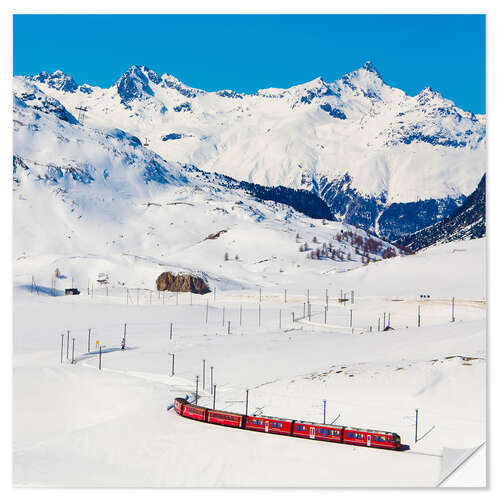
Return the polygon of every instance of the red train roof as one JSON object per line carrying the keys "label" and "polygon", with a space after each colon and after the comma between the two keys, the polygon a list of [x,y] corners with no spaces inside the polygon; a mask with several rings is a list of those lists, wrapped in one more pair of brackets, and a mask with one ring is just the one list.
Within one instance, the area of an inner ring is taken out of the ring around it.
{"label": "red train roof", "polygon": [[325,424],[314,422],[297,420],[296,419],[295,423],[302,424],[313,425],[319,427],[324,427],[331,428],[340,429],[344,428],[344,426],[331,424]]}

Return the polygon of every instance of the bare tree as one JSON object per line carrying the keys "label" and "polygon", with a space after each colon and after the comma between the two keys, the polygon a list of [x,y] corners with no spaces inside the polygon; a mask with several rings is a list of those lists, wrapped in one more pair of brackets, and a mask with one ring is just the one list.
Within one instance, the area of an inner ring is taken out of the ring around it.
{"label": "bare tree", "polygon": [[228,252],[225,252],[224,256],[224,260],[227,261],[229,260],[229,256]]}

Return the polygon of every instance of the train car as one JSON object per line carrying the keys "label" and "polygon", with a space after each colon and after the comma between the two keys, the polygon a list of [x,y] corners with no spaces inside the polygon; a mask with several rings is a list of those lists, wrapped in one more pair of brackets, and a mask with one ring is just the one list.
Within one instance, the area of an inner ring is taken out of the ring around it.
{"label": "train car", "polygon": [[287,435],[292,435],[292,429],[293,420],[274,417],[262,416],[247,416],[246,421],[245,428],[250,430]]}
{"label": "train car", "polygon": [[401,446],[401,441],[399,435],[389,432],[372,430],[370,429],[363,429],[348,427],[344,427],[343,443],[372,447],[390,449],[399,449]]}
{"label": "train car", "polygon": [[182,405],[182,416],[193,419],[202,421],[206,422],[207,413],[208,409],[200,406],[190,404],[187,402]]}
{"label": "train car", "polygon": [[211,410],[207,409],[207,422],[222,425],[233,427],[242,428],[244,427],[245,416],[241,414],[219,410]]}
{"label": "train car", "polygon": [[188,403],[186,399],[182,398],[175,398],[174,403],[174,408],[176,412],[180,415],[182,415],[182,413],[183,405]]}
{"label": "train car", "polygon": [[343,426],[337,426],[325,424],[320,424],[312,422],[300,421],[294,421],[293,426],[293,436],[304,438],[320,440],[332,442],[342,442]]}

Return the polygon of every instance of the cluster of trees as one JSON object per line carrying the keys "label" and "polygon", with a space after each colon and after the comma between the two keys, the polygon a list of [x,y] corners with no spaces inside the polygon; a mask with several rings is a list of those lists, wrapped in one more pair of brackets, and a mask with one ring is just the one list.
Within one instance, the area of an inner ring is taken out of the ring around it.
{"label": "cluster of trees", "polygon": [[[228,261],[230,260],[229,253],[227,252],[225,252],[224,257],[224,261]],[[238,261],[239,260],[239,256],[237,253],[234,258],[234,260]]]}
{"label": "cluster of trees", "polygon": [[[394,258],[398,253],[394,247],[388,247],[384,249],[382,241],[371,236],[367,238],[353,232],[341,230],[341,232],[335,235],[335,240],[340,243],[344,242],[353,247],[356,254],[361,256],[361,263],[366,264],[377,259],[372,255],[380,255],[382,259]],[[321,248],[311,249],[306,241],[299,246],[299,252],[307,252],[307,258],[314,259],[328,258],[334,260],[342,261],[347,260],[352,260],[351,253],[343,251],[342,249],[334,248],[332,243],[323,243]],[[318,244],[319,242],[318,237],[314,236],[311,243]],[[405,249],[400,247],[400,253],[410,253]],[[300,241],[300,235],[296,234],[296,242]]]}

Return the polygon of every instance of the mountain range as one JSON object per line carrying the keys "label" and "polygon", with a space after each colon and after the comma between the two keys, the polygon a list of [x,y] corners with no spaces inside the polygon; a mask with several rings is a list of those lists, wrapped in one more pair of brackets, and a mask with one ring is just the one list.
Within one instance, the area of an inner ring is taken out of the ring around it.
{"label": "mountain range", "polygon": [[[459,109],[454,103],[427,87],[414,97],[385,83],[373,64],[368,63],[333,82],[326,82],[321,78],[288,89],[270,88],[247,94],[226,90],[210,92],[190,87],[168,73],[160,76],[144,66],[133,66],[109,88],[77,84],[73,78],[59,71],[18,78],[34,84],[49,96],[57,99],[70,112],[93,128],[119,128],[136,137],[146,146],[168,161],[194,165],[201,170],[220,173],[236,179],[266,186],[282,186],[310,191],[318,195],[330,208],[333,218],[371,231],[386,239],[393,240],[427,227],[452,214],[475,188],[486,169],[486,116]],[[79,107],[87,107],[86,113],[80,117]]]}

